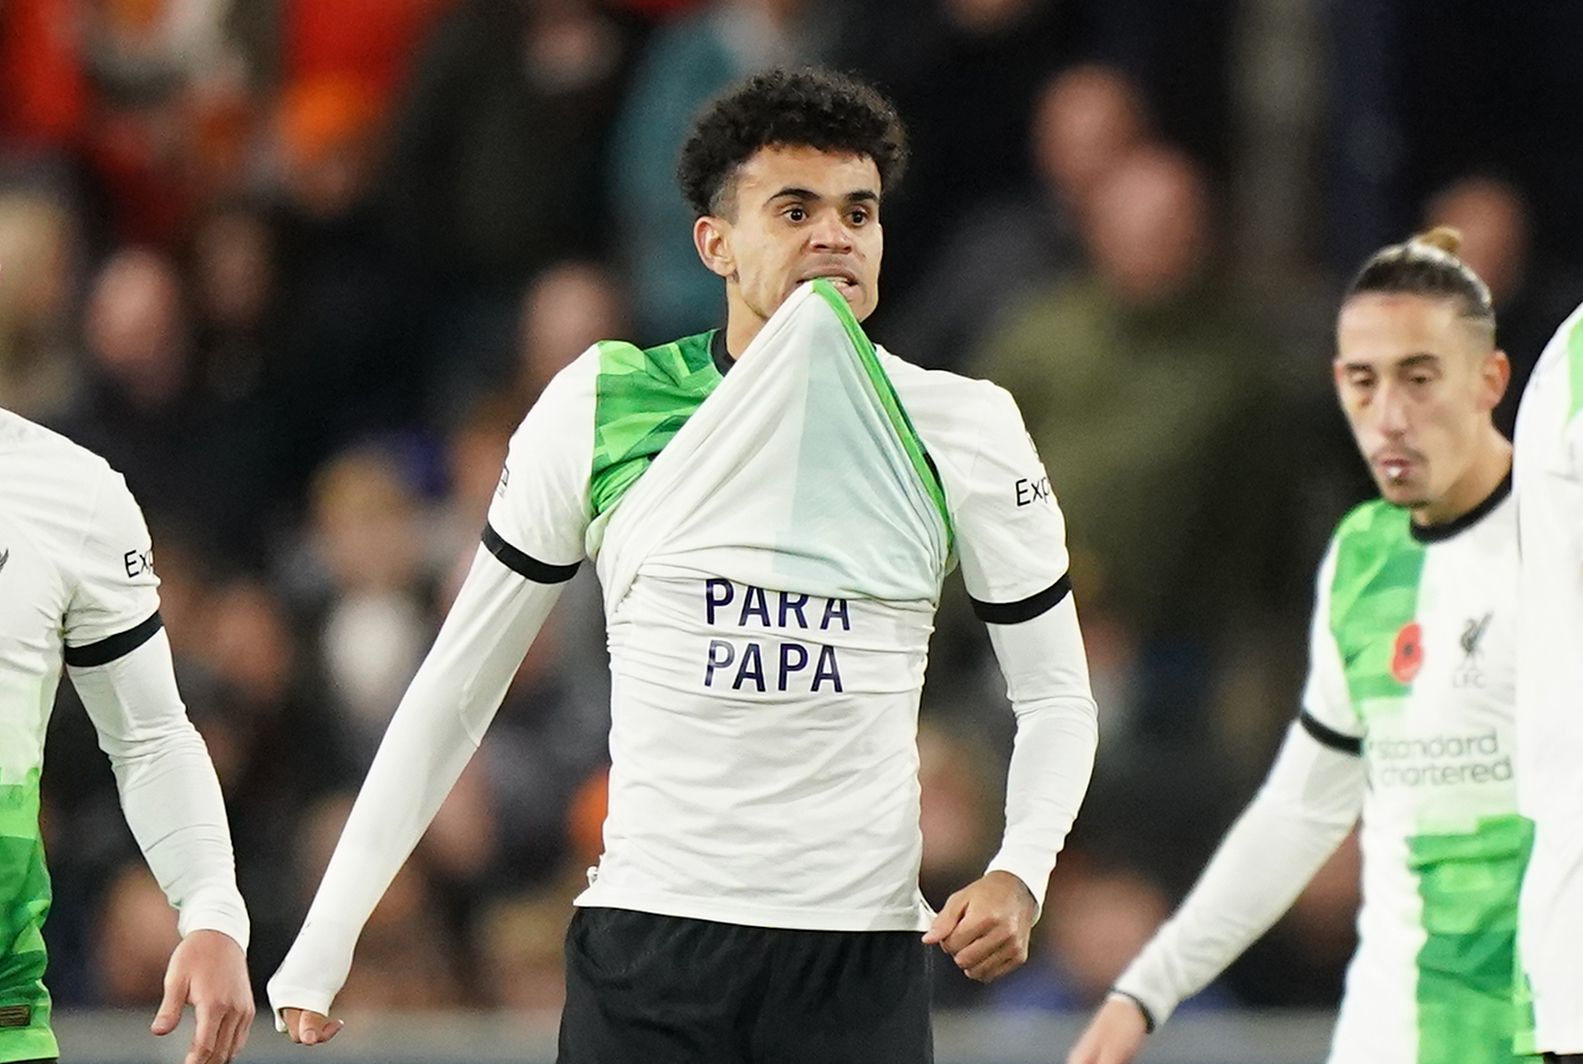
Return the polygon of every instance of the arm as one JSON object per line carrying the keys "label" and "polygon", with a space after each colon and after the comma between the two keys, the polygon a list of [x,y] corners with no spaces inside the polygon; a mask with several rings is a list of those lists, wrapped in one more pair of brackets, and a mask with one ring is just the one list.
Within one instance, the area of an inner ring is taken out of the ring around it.
{"label": "arm", "polygon": [[1102,1050],[1123,1026],[1117,1010],[1136,1018],[1130,1025],[1139,1034],[1165,1021],[1181,1001],[1200,990],[1275,923],[1354,826],[1367,788],[1363,761],[1356,753],[1331,746],[1332,732],[1322,741],[1311,729],[1319,726],[1306,716],[1291,728],[1264,786],[1227,835],[1185,901],[1117,981],[1114,998],[1104,1006],[1073,1054],[1071,1060],[1092,1063],[1130,1058]]}
{"label": "arm", "polygon": [[296,941],[267,987],[278,1025],[300,1042],[323,1042],[340,1027],[324,1017],[347,976],[359,932],[476,749],[522,659],[583,554],[592,448],[594,378],[598,349],[592,349],[553,379],[515,434],[479,550],[435,642],[395,712]]}
{"label": "arm", "polygon": [[282,1011],[294,1008],[325,1015],[350,970],[354,947],[363,926],[476,749],[522,659],[564,585],[530,580],[481,548],[433,646],[398,707],[365,780],[299,935],[267,988],[281,1030],[286,1029]]}
{"label": "arm", "polygon": [[137,648],[103,665],[67,669],[98,733],[100,745],[111,760],[126,820],[155,878],[177,912],[182,941],[173,954],[165,978],[164,997],[151,1029],[162,1036],[176,1029],[186,1003],[194,1006],[195,1030],[187,1064],[229,1060],[244,1046],[255,1009],[245,959],[250,923],[236,884],[233,853],[221,790],[204,743],[188,719],[178,693],[167,638],[161,630]]}
{"label": "arm", "polygon": [[1087,789],[1097,743],[1096,710],[1069,580],[1064,521],[1014,403],[1004,391],[983,384],[970,465],[947,483],[948,498],[953,496],[963,577],[978,616],[986,623],[1016,717],[1016,737],[1007,783],[1006,826],[1002,843],[985,876],[949,898],[925,940],[939,943],[971,977],[988,982],[1026,960],[1028,939],[1042,904],[1048,878]]}
{"label": "arm", "polygon": [[1298,722],[1292,726],[1262,789],[1229,832],[1177,914],[1165,924],[1117,982],[1113,996],[1102,1006],[1068,1059],[1070,1064],[1122,1064],[1138,1052],[1145,1034],[1164,1021],[1181,1001],[1203,987],[1277,920],[1357,821],[1367,788],[1366,769],[1360,754],[1362,723],[1355,714],[1338,649],[1329,626],[1330,596],[1338,558],[1334,540],[1319,568],[1309,642],[1309,671]]}
{"label": "arm", "polygon": [[158,630],[135,649],[107,663],[84,667],[68,664],[68,673],[98,732],[100,745],[111,761],[126,820],[160,886],[179,913],[178,926],[182,936],[205,929],[224,933],[245,949],[250,934],[247,913],[235,883],[233,853],[221,790],[205,745],[187,717],[176,686],[168,638]]}
{"label": "arm", "polygon": [[119,478],[106,478],[78,561],[76,586],[64,620],[66,667],[111,762],[124,814],[146,861],[177,914],[182,941],[172,955],[165,978],[164,997],[151,1029],[158,1035],[175,1030],[186,1003],[194,1005],[196,1025],[186,1064],[228,1061],[243,1047],[255,1009],[244,956],[249,936],[249,919],[235,881],[233,852],[221,790],[204,743],[188,719],[176,685],[169,644],[160,624],[146,528],[134,501]]}
{"label": "arm", "polygon": [[1097,721],[1075,608],[1068,593],[1061,601],[1036,617],[1015,624],[989,624],[991,640],[1007,684],[1018,726],[1007,782],[1006,826],[999,852],[989,864],[987,875],[949,898],[925,941],[939,942],[969,976],[986,983],[1025,961],[1029,935],[1042,905],[1048,879],[1086,791],[1097,745]]}

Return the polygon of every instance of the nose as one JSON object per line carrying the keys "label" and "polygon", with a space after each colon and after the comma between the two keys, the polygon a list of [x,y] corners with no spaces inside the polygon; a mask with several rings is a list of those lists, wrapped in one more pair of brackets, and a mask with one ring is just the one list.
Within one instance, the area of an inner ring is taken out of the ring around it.
{"label": "nose", "polygon": [[818,251],[844,253],[850,251],[852,247],[851,234],[838,212],[826,211],[821,213],[811,227],[809,236],[811,247]]}
{"label": "nose", "polygon": [[1381,430],[1391,437],[1399,437],[1406,434],[1409,426],[1408,409],[1408,400],[1404,389],[1391,382],[1385,382],[1381,386],[1375,400]]}

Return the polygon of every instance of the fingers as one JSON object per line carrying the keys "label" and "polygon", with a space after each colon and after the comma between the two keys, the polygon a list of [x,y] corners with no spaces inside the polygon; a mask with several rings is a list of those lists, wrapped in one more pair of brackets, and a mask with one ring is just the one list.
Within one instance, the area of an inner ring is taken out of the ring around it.
{"label": "fingers", "polygon": [[196,1023],[191,1044],[183,1064],[215,1064],[229,1059],[219,1052],[223,1043],[222,1039],[228,1021],[234,1024],[234,1019],[228,1011],[207,1003],[195,1003],[194,1010]]}
{"label": "fingers", "polygon": [[188,981],[186,977],[177,973],[173,960],[171,968],[167,970],[164,986],[163,998],[151,1026],[152,1033],[159,1036],[167,1035],[178,1026],[187,997]]}
{"label": "fingers", "polygon": [[[211,1057],[211,1064],[225,1064],[236,1059],[246,1042],[253,1014],[252,1009],[241,1010],[233,1008],[227,1010],[218,1032],[216,1042]],[[196,1059],[189,1064],[201,1064]]]}
{"label": "fingers", "polygon": [[285,1008],[282,1013],[288,1032],[296,1043],[307,1045],[313,1045],[328,1041],[345,1025],[341,1020],[328,1018],[322,1014],[308,1010]]}
{"label": "fingers", "polygon": [[974,893],[976,885],[964,889],[951,897],[924,939],[925,943],[937,943],[969,977],[982,982],[988,982],[1023,964],[1027,959],[1029,928],[1013,906],[995,904]]}
{"label": "fingers", "polygon": [[[959,891],[951,895],[923,937],[924,944],[931,945],[943,942],[955,929],[967,909],[968,900],[963,892]],[[946,952],[954,952],[948,948]]]}

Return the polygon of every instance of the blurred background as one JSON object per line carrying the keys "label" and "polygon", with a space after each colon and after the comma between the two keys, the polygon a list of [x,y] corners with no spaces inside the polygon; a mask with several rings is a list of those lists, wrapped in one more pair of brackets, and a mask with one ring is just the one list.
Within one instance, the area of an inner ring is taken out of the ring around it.
{"label": "blurred background", "polygon": [[[260,991],[296,930],[384,724],[433,635],[476,544],[510,433],[550,377],[598,337],[657,343],[722,323],[721,284],[696,261],[672,168],[696,109],[737,77],[780,63],[817,61],[860,73],[892,95],[913,133],[913,165],[883,206],[888,249],[875,339],[915,363],[995,379],[1015,392],[1068,517],[1076,587],[1101,711],[1100,765],[1024,970],[984,988],[939,965],[939,1006],[999,1018],[1086,1011],[1175,903],[1262,774],[1297,701],[1314,570],[1333,522],[1372,491],[1330,393],[1334,299],[1366,254],[1434,221],[1462,229],[1465,258],[1491,286],[1516,377],[1501,423],[1547,336],[1583,294],[1583,6],[1554,0],[767,0],[0,0],[0,405],[66,433],[121,469],[150,519],[182,689],[222,777],[255,931],[251,960]],[[340,1006],[353,1011],[469,1008],[553,1018],[561,996],[560,941],[572,898],[601,846],[608,683],[598,591],[583,573],[532,650],[479,754],[368,927]],[[153,1006],[176,925],[121,822],[109,769],[68,686],[50,729],[44,817],[55,887],[50,982],[63,1009]],[[995,848],[1013,720],[984,634],[954,577],[941,610],[922,711],[924,891],[935,903],[978,874]],[[1349,843],[1275,929],[1191,1006],[1204,1014],[1334,1005],[1351,943],[1358,857]]]}

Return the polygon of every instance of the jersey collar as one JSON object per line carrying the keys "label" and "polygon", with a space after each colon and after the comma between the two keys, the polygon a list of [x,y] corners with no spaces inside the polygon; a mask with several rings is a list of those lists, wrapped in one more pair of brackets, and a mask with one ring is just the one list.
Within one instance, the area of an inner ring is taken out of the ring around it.
{"label": "jersey collar", "polygon": [[1479,522],[1509,496],[1512,490],[1512,475],[1509,471],[1492,493],[1470,511],[1451,521],[1435,525],[1422,525],[1409,521],[1410,534],[1419,543],[1436,543],[1450,539]]}
{"label": "jersey collar", "polygon": [[735,363],[728,350],[726,340],[726,328],[722,327],[713,331],[710,338],[709,346],[712,359],[722,377],[727,374]]}

